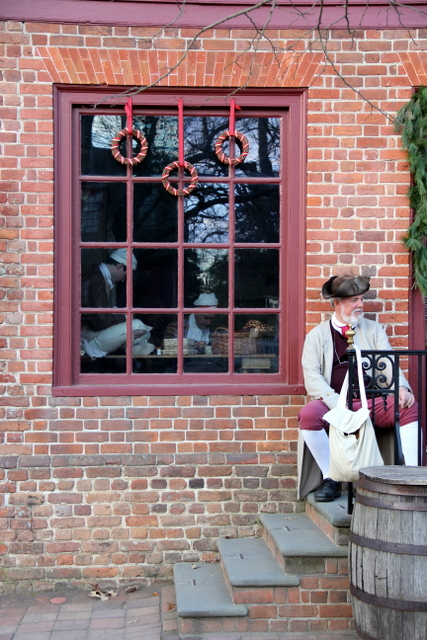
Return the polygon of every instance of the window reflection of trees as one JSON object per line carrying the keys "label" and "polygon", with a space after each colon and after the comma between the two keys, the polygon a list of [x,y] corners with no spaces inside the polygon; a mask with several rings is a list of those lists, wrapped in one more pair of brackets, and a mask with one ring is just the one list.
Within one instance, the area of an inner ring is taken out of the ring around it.
{"label": "window reflection of trees", "polygon": [[267,176],[271,177],[279,175],[280,157],[280,123],[278,118],[242,118],[237,121],[238,129],[247,137],[249,144],[249,153],[244,163],[240,164],[236,169],[236,176],[252,175]]}
{"label": "window reflection of trees", "polygon": [[[235,241],[240,242],[279,242],[279,186],[270,184],[235,184],[235,218],[236,234]],[[229,198],[228,185],[220,183],[203,183],[184,201],[186,226],[185,233],[185,241],[192,242],[220,243],[229,241],[228,227],[229,223]]]}
{"label": "window reflection of trees", "polygon": [[236,242],[279,242],[279,189],[278,185],[266,184],[236,184],[235,208]]}
{"label": "window reflection of trees", "polygon": [[219,243],[224,242],[228,242],[229,237],[228,233],[229,217],[229,188],[227,184],[213,183],[201,183],[198,187],[191,195],[184,200],[184,207],[186,224],[185,235],[185,241],[190,242],[214,242]]}
{"label": "window reflection of trees", "polygon": [[[255,175],[272,177],[279,175],[280,155],[280,119],[275,117],[255,118],[248,117],[236,119],[236,128],[247,137],[249,144],[249,153],[244,163],[236,167],[236,176]],[[190,116],[184,118],[185,156],[186,160],[196,165],[200,174],[219,176],[228,174],[228,167],[218,161],[214,152],[214,145],[219,135],[229,127],[228,118],[223,116]],[[161,174],[163,167],[178,158],[178,118],[174,115],[134,115],[133,126],[142,132],[149,145],[149,152],[144,162],[135,167],[135,175],[152,175]],[[94,175],[98,172],[102,175],[106,175],[100,159],[108,160],[107,173],[116,174],[112,169],[121,169],[120,176],[124,167],[114,160],[110,151],[112,138],[126,125],[126,117],[117,115],[82,115],[82,163],[83,173]],[[134,153],[138,153],[139,145],[134,138],[132,144]],[[125,156],[126,140],[119,147],[121,152]],[[227,155],[227,141],[223,148]]]}
{"label": "window reflection of trees", "polygon": [[178,199],[166,192],[161,183],[134,183],[133,230],[133,237],[136,242],[176,242],[178,235]]}
{"label": "window reflection of trees", "polygon": [[209,291],[215,293],[219,301],[218,307],[227,306],[228,279],[228,250],[224,249],[202,249],[186,249],[184,255],[184,305],[190,307],[201,292]]}
{"label": "window reflection of trees", "polygon": [[134,116],[134,126],[142,132],[148,143],[148,153],[145,160],[140,164],[134,167],[134,176],[146,176],[161,175],[165,166],[178,159],[178,116],[162,115],[156,116],[146,115],[146,116]]}
{"label": "window reflection of trees", "polygon": [[[235,241],[249,243],[279,243],[280,197],[279,185],[272,182],[261,182],[262,177],[278,178],[280,173],[280,117],[236,117],[236,128],[248,138],[249,151],[246,161],[230,170],[240,182],[234,182],[234,194],[230,194],[228,180],[230,167],[220,162],[213,151],[216,140],[229,126],[228,116],[186,116],[184,120],[185,160],[194,165],[202,179],[194,192],[183,200],[184,214],[184,243],[229,243],[230,195],[234,204]],[[178,199],[165,192],[159,180],[165,166],[178,158],[178,115],[134,115],[134,127],[140,130],[148,141],[149,149],[146,160],[132,169],[135,178],[146,178],[133,184],[133,240],[137,242],[178,242]],[[219,299],[219,306],[254,307],[266,306],[266,295],[278,300],[278,250],[241,249],[235,251],[235,299],[228,301],[229,253],[227,249],[186,248],[184,252],[184,305],[190,308],[201,291],[214,291]],[[126,241],[126,208],[125,185],[117,182],[87,182],[82,191],[82,241]],[[153,255],[149,250],[138,250],[138,271],[134,275],[134,305],[138,307],[175,307],[177,303],[178,277],[177,256],[174,251],[156,249]],[[82,115],[82,174],[124,178],[127,169],[115,161],[111,153],[111,140],[126,124],[126,117],[117,115]],[[133,138],[132,145],[134,155],[139,151],[139,144]],[[223,144],[223,152],[230,156],[229,141]],[[125,140],[119,150],[127,156]],[[244,178],[258,178],[258,183],[246,182]],[[225,180],[221,182],[208,182],[210,177]],[[262,317],[263,322],[273,322],[273,317]],[[146,181],[152,175],[157,182]],[[235,155],[241,151],[236,145]],[[160,322],[160,315],[153,319]]]}
{"label": "window reflection of trees", "polygon": [[185,143],[185,155],[187,160],[192,164],[196,166],[200,175],[220,176],[229,174],[227,166],[219,162],[214,151],[214,146],[218,137],[224,130],[228,128],[228,119],[223,117],[216,117],[209,116],[205,117],[188,117],[184,118]]}
{"label": "window reflection of trees", "polygon": [[[236,167],[236,176],[250,176],[254,175],[271,177],[279,175],[280,155],[280,118],[269,117],[267,118],[237,118],[235,127],[245,135],[249,143],[249,152],[245,161]],[[219,135],[229,128],[228,118],[208,116],[209,117],[185,117],[185,154],[188,161],[196,165],[200,175],[207,175],[220,176],[228,173],[228,166],[219,162],[214,152],[214,145]],[[224,154],[229,155],[227,141],[223,146]],[[236,155],[240,154],[239,148],[236,146]]]}

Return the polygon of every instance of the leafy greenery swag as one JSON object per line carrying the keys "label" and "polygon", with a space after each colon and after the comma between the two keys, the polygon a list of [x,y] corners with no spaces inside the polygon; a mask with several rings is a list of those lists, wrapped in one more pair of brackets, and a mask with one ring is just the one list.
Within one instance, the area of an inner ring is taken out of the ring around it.
{"label": "leafy greenery swag", "polygon": [[419,289],[423,296],[427,297],[427,248],[426,244],[427,232],[427,102],[427,87],[420,86],[419,90],[414,94],[409,102],[400,109],[395,122],[395,130],[402,133],[403,146],[408,152],[409,168],[413,178],[413,184],[410,188],[408,194],[411,206],[415,213],[414,220],[409,228],[406,236],[402,240],[413,254],[413,264],[415,284]]}

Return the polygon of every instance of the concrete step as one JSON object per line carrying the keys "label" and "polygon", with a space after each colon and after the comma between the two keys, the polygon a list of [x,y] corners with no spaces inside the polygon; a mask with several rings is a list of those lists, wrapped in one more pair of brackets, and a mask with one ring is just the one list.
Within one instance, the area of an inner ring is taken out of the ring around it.
{"label": "concrete step", "polygon": [[177,615],[183,618],[246,616],[248,611],[246,606],[234,604],[227,586],[220,563],[176,563],[174,567],[174,578],[177,600]]}
{"label": "concrete step", "polygon": [[306,513],[333,542],[338,545],[344,545],[348,544],[349,531],[351,522],[351,515],[347,514],[348,504],[347,493],[343,493],[341,497],[332,502],[323,503],[314,501],[314,492],[307,495],[306,509]]}
{"label": "concrete step", "polygon": [[272,587],[281,587],[296,586],[300,583],[297,575],[287,575],[279,565],[275,559],[265,540],[261,538],[248,538],[246,539],[220,539],[217,544],[222,564],[231,587],[241,588]]}
{"label": "concrete step", "polygon": [[248,609],[246,605],[234,603],[224,577],[220,563],[179,563],[174,565],[174,581],[175,585],[178,620],[178,628],[180,640],[196,636],[200,639],[205,634],[246,631],[247,629]]}
{"label": "concrete step", "polygon": [[347,560],[348,549],[347,544],[338,545],[330,539],[308,515],[301,513],[299,514],[263,514],[260,519],[264,527],[263,534],[276,559],[287,574],[303,575],[325,573],[326,569],[325,564],[329,558],[343,558]]}
{"label": "concrete step", "polygon": [[[222,564],[179,563],[174,568],[179,631],[181,640],[205,639],[230,638],[260,638],[265,634],[272,634],[269,640],[273,640],[274,634],[295,633],[330,633],[330,639],[338,631],[351,634],[353,630],[352,613],[349,597],[347,543],[337,544],[334,540],[343,541],[351,519],[346,512],[346,502],[316,503],[309,498],[307,503],[312,517],[303,513],[289,514],[265,514],[260,518],[263,525],[263,538],[221,539],[217,542]],[[332,539],[320,527],[331,529]]]}

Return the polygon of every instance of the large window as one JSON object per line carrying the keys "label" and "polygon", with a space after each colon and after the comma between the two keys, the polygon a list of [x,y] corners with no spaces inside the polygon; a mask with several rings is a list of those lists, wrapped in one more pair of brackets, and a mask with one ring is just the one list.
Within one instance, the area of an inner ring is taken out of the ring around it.
{"label": "large window", "polygon": [[[120,134],[127,125],[123,96],[58,89],[56,93],[57,121],[55,147],[57,156],[56,211],[55,394],[78,394],[284,393],[300,386],[299,359],[304,330],[304,216],[303,212],[304,154],[304,92],[241,93],[236,96],[235,128],[237,137],[224,136],[230,125],[230,95],[205,92],[147,91],[133,98],[133,137]],[[122,163],[139,155],[139,164]]]}

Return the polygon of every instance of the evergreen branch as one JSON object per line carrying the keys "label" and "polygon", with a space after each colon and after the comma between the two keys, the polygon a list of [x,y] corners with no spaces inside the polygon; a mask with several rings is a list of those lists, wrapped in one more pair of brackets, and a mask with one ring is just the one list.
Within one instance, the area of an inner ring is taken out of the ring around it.
{"label": "evergreen branch", "polygon": [[402,241],[412,253],[415,284],[423,296],[427,298],[427,158],[426,146],[427,142],[427,88],[421,85],[419,90],[414,94],[409,102],[400,109],[395,122],[395,129],[402,134],[403,147],[407,150],[410,171],[413,177],[413,183],[408,192],[410,204],[415,213],[414,219]]}

